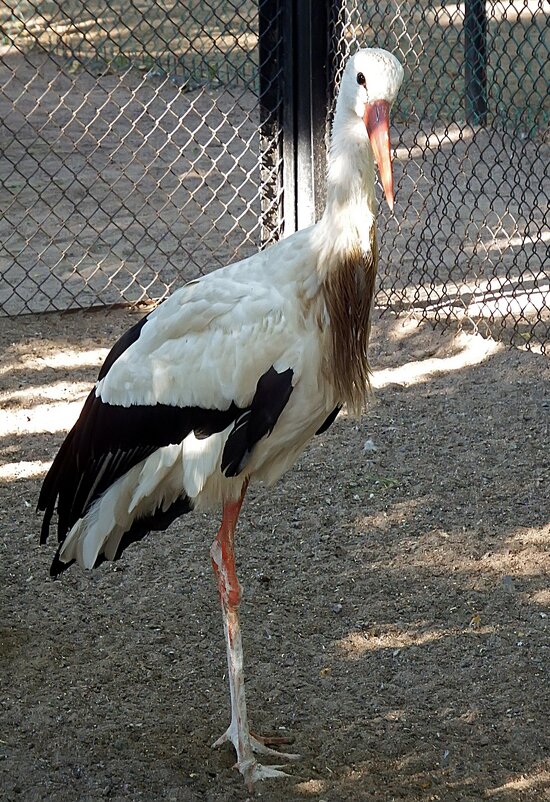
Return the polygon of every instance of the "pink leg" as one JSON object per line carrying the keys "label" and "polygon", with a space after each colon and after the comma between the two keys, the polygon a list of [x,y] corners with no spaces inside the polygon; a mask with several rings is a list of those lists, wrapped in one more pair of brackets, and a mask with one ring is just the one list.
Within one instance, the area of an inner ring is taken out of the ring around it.
{"label": "pink leg", "polygon": [[277,766],[262,766],[256,760],[253,753],[258,752],[288,759],[295,759],[299,756],[276,752],[263,744],[251,735],[248,723],[245,693],[242,644],[238,609],[241,597],[241,591],[236,572],[234,549],[235,528],[247,487],[246,481],[239,500],[225,504],[223,510],[222,524],[210,551],[213,567],[217,580],[221,602],[227,651],[228,669],[231,700],[231,722],[227,730],[212,746],[217,747],[229,740],[233,745],[237,754],[236,766],[242,774],[250,791],[255,781],[269,777],[286,776]]}

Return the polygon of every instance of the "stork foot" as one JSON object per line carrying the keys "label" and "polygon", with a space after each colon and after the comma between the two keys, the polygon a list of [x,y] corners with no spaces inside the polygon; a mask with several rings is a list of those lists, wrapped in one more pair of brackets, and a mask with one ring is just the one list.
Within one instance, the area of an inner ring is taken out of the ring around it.
{"label": "stork foot", "polygon": [[[267,744],[282,745],[290,743],[290,739],[282,737],[266,737],[250,734],[248,738],[251,750],[255,753],[274,757],[278,759],[293,761],[300,760],[300,754],[283,752],[271,748]],[[230,725],[223,735],[212,744],[212,748],[217,748],[228,741],[232,743],[238,753],[237,740],[236,735],[232,726]]]}
{"label": "stork foot", "polygon": [[289,776],[281,765],[265,765],[258,762],[253,753],[274,757],[280,760],[296,761],[300,759],[300,755],[278,751],[269,747],[264,741],[280,743],[288,742],[288,739],[281,738],[267,739],[256,737],[249,733],[241,733],[245,737],[240,741],[235,725],[230,725],[224,734],[213,744],[211,748],[216,748],[227,742],[232,743],[237,754],[237,761],[234,767],[242,774],[249,792],[252,792],[254,783],[260,780]]}
{"label": "stork foot", "polygon": [[252,761],[248,761],[244,764],[235,763],[235,766],[243,776],[246,785],[249,792],[252,794],[254,783],[261,780],[285,777],[291,776],[282,770],[284,766],[268,765],[259,764],[254,758]]}

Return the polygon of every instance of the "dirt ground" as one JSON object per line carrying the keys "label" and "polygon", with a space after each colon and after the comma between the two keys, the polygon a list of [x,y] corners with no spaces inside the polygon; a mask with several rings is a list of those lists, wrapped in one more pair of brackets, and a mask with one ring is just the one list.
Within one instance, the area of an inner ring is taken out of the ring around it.
{"label": "dirt ground", "polygon": [[[289,767],[290,778],[258,785],[255,797],[278,802],[550,801],[549,521],[549,362],[540,355],[385,315],[375,322],[372,349],[376,394],[360,422],[341,416],[275,488],[252,488],[239,523],[238,555],[244,594],[242,617],[250,715],[257,732],[290,735],[303,760]],[[221,802],[248,799],[229,746],[213,752],[209,746],[228,725],[229,707],[221,617],[208,552],[218,524],[216,517],[194,514],[128,550],[121,562],[87,573],[74,567],[55,583],[47,576],[54,545],[39,548],[36,503],[42,477],[78,411],[109,345],[136,319],[137,313],[122,310],[0,319],[0,800],[90,802],[103,799],[148,802]],[[242,238],[223,211],[228,203],[241,203],[245,248],[256,249],[257,219],[256,111],[249,94],[192,93],[129,76],[64,74],[54,60],[12,56],[0,65],[3,137],[0,237],[5,249],[0,300],[10,312],[89,302],[160,294],[183,278],[175,271],[190,260],[201,272],[231,259]],[[506,240],[486,256],[499,277],[497,299],[516,292],[518,249],[512,238],[527,202],[532,230],[543,230],[532,184],[544,171],[543,157],[530,142],[512,147],[498,131],[469,143],[448,127],[430,167],[422,161],[423,133],[399,129],[396,174],[398,204],[408,214],[385,222],[383,249],[394,243],[404,278],[421,303],[436,278],[414,272],[431,266],[411,230],[435,208],[463,191],[444,171],[510,176],[510,195],[497,198],[511,213],[498,219]],[[464,281],[472,284],[473,301],[486,308],[495,288],[469,276],[472,255],[450,242],[438,261],[438,281],[446,288],[439,312],[464,303]],[[213,129],[230,162],[219,161],[221,175],[234,163],[232,182],[220,186],[205,149]],[[474,211],[476,224],[492,244],[493,204],[482,195]],[[533,288],[521,276],[521,285],[534,305]],[[483,162],[478,153],[495,152],[495,164]],[[524,158],[498,162],[507,150]],[[540,233],[532,249],[546,254]],[[219,126],[234,113],[239,126]]]}
{"label": "dirt ground", "polygon": [[[549,362],[540,355],[509,349],[488,340],[383,316],[374,327],[372,354],[376,388],[374,403],[358,423],[341,415],[333,427],[314,441],[292,471],[274,488],[253,487],[242,516],[237,548],[244,593],[242,613],[249,711],[257,732],[290,734],[303,760],[289,767],[290,778],[258,784],[255,797],[276,802],[427,802],[550,800],[549,505]],[[0,798],[12,801],[95,802],[100,799],[187,802],[248,799],[230,747],[209,748],[228,724],[229,708],[222,626],[208,552],[217,518],[193,514],[127,550],[121,562],[88,573],[74,567],[56,582],[47,577],[54,544],[39,548],[36,502],[42,476],[76,414],[109,344],[135,319],[136,313],[120,311],[0,319],[1,385],[0,547],[1,551]]]}

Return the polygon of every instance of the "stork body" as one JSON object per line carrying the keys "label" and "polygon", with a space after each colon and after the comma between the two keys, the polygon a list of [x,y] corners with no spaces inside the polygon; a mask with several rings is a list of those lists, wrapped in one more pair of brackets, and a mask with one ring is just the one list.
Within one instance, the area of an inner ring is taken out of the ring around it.
{"label": "stork body", "polygon": [[367,347],[377,262],[375,229],[374,156],[379,165],[387,200],[393,203],[387,112],[403,78],[398,60],[384,51],[366,48],[351,58],[345,70],[337,105],[329,161],[326,211],[319,222],[264,251],[186,284],[121,338],[108,356],[78,420],[64,442],[45,479],[37,506],[45,512],[41,539],[46,540],[52,515],[57,505],[59,546],[52,564],[52,574],[58,574],[75,561],[87,568],[119,557],[127,545],[153,530],[165,529],[175,518],[194,509],[222,507],[222,525],[210,552],[221,598],[228,657],[232,715],[230,726],[217,744],[230,739],[236,749],[238,767],[250,788],[255,780],[280,774],[280,768],[258,764],[253,751],[279,755],[251,735],[247,721],[238,608],[240,596],[234,556],[235,526],[249,481],[275,482],[294,462],[309,440],[333,421],[342,404],[358,414],[368,389]]}

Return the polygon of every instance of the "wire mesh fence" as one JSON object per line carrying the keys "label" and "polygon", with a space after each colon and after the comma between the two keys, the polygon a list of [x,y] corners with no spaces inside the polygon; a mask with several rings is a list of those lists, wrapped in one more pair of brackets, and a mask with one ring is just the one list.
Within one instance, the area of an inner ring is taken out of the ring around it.
{"label": "wire mesh fence", "polygon": [[[254,251],[285,233],[282,138],[293,135],[283,127],[284,74],[286,17],[290,3],[280,1],[194,0],[186,3],[137,0],[0,0],[0,209],[0,308],[11,314],[163,298],[174,285]],[[378,45],[394,51],[405,63],[406,81],[393,113],[397,207],[393,217],[380,207],[381,272],[377,304],[397,311],[408,310],[437,322],[459,319],[487,332],[530,347],[550,348],[549,252],[550,142],[550,29],[544,0],[468,0],[464,4],[411,0],[331,0],[329,34],[330,76],[328,107],[347,55],[359,45]]]}
{"label": "wire mesh fence", "polygon": [[[272,141],[259,140],[258,6],[251,2],[146,3],[134,0],[7,3],[0,1],[3,38],[0,71],[1,200],[2,218],[0,225],[2,284],[0,303],[9,314],[162,298],[176,284],[258,249],[263,216],[261,187],[271,176],[260,173],[259,147],[272,153],[271,171],[277,174],[278,128],[271,126]],[[276,114],[280,98],[270,89],[271,114]]]}
{"label": "wire mesh fence", "polygon": [[[484,332],[511,342],[547,350],[550,346],[550,229],[547,210],[550,197],[550,46],[549,7],[541,0],[466,0],[466,4],[379,0],[375,3],[344,2],[334,9],[331,32],[336,86],[345,60],[357,41],[374,42],[402,55],[407,78],[393,113],[396,137],[397,214],[391,218],[381,206],[381,277],[377,303],[397,311],[408,309],[435,322],[458,319]],[[473,36],[485,62],[477,65],[479,74],[467,74]],[[472,1],[483,16],[472,15]]]}

